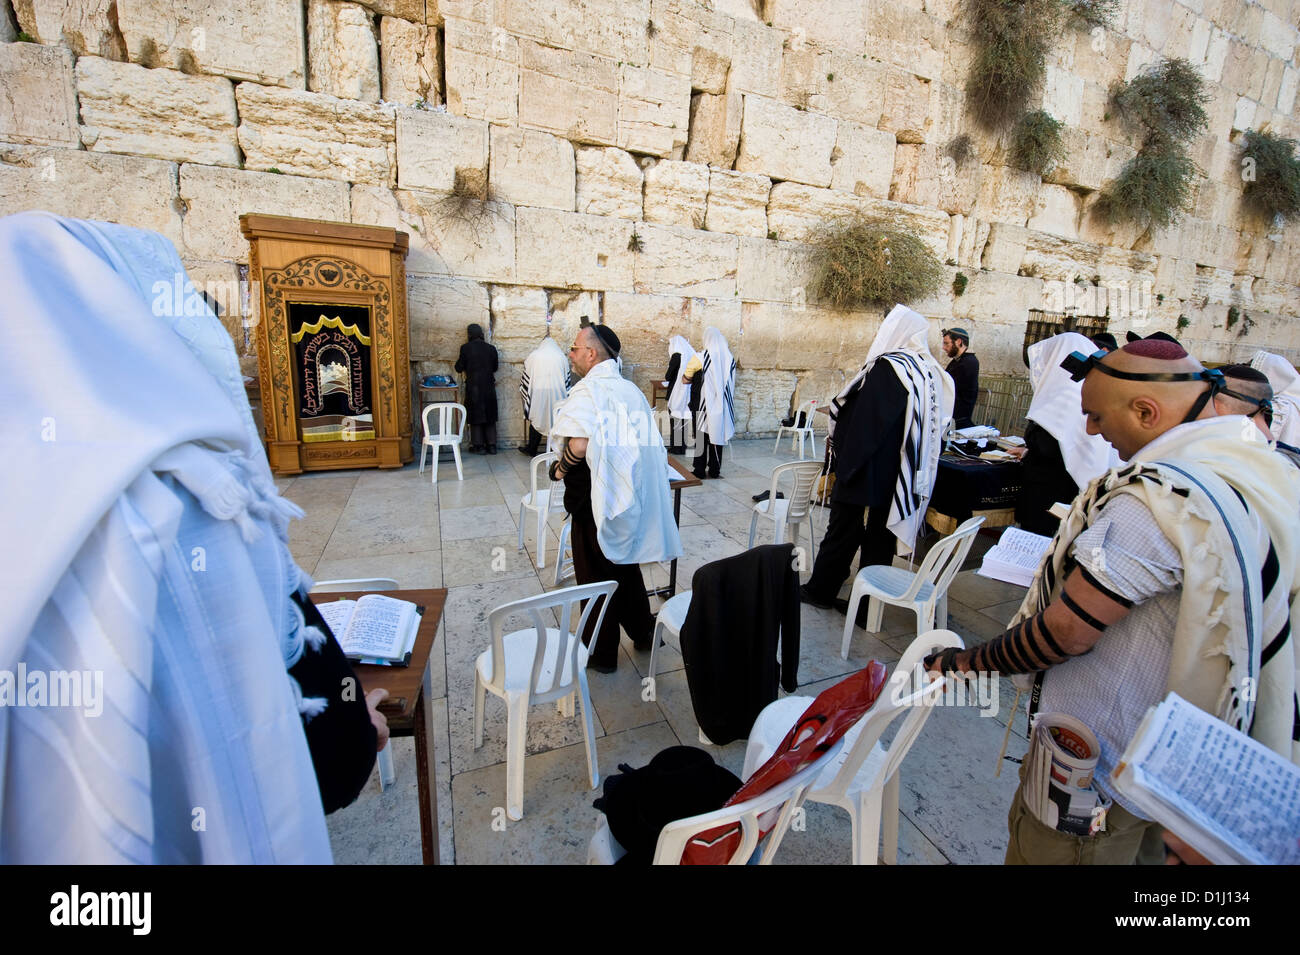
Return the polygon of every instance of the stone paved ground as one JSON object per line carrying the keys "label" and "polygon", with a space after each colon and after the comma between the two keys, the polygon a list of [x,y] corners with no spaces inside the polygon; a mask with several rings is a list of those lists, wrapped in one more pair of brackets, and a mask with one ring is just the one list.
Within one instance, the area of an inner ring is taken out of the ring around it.
{"label": "stone paved ground", "polygon": [[[447,587],[448,601],[431,662],[441,850],[443,863],[581,863],[599,815],[591,806],[579,718],[562,718],[553,707],[536,707],[529,716],[524,818],[499,832],[491,823],[505,796],[505,716],[502,702],[488,694],[484,746],[472,746],[473,659],[487,646],[486,615],[494,606],[552,589],[559,517],[551,519],[546,568],[538,570],[531,530],[524,554],[516,551],[519,498],[528,488],[528,459],[512,450],[493,456],[466,455],[463,482],[445,459],[436,486],[413,465],[399,471],[317,473],[280,481],[283,492],[308,512],[290,531],[293,556],[318,579],[387,575],[404,587]],[[1006,842],[1005,814],[1015,788],[1015,764],[1007,763],[999,779],[993,773],[1015,692],[1002,680],[996,716],[982,716],[977,708],[937,708],[902,767],[900,863],[1000,863]],[[622,763],[642,765],[666,746],[699,742],[680,657],[671,648],[660,652],[657,702],[642,702],[640,681],[649,660],[625,639],[617,674],[590,674],[602,777]],[[681,580],[686,584],[700,565],[747,548],[751,495],[768,487],[771,467],[794,458],[786,446],[774,456],[771,440],[736,441],[725,451],[723,479],[683,492]],[[381,794],[376,775],[356,802],[328,819],[335,859],[341,863],[419,863],[420,841],[412,740],[393,741],[397,783]],[[844,616],[804,605],[798,693],[812,695],[874,658],[892,665],[914,636],[915,617],[889,608],[880,635],[857,630],[847,662],[839,658]],[[969,643],[995,636],[1018,605],[1022,589],[982,578],[966,568],[950,588],[950,626]],[[806,830],[788,833],[776,861],[786,863],[846,863],[851,859],[848,815],[836,808],[809,803]],[[711,748],[717,760],[739,774],[744,742]],[[995,537],[981,535],[966,566],[973,567]],[[1018,756],[1024,751],[1022,714],[1008,750]],[[771,525],[760,526],[758,543],[771,541]],[[645,572],[667,580],[660,567]],[[818,511],[819,540],[826,518]]]}

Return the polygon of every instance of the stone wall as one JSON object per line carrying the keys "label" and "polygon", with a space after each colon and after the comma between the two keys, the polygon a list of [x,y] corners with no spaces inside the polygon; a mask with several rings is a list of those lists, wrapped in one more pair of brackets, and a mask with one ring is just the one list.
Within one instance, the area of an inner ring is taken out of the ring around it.
{"label": "stone wall", "polygon": [[[1110,311],[1114,330],[1175,331],[1204,359],[1226,361],[1265,347],[1300,357],[1300,233],[1248,220],[1241,210],[1240,136],[1251,127],[1300,138],[1300,39],[1292,0],[1125,0],[1117,28],[1097,34],[1067,27],[1049,55],[1041,105],[1067,123],[1068,156],[1044,180],[1007,165],[1005,141],[979,132],[963,112],[963,83],[972,48],[959,0],[313,0],[141,0],[131,3],[0,0],[0,215],[35,208],[157,229],[175,243],[196,281],[236,286],[249,257],[236,218],[251,211],[391,226],[407,231],[412,356],[417,374],[449,371],[469,321],[489,327],[504,364],[499,383],[505,441],[521,430],[513,394],[521,361],[546,329],[566,343],[584,315],[607,321],[624,338],[627,372],[646,387],[666,366],[666,340],[678,332],[698,343],[710,324],[724,331],[741,365],[736,409],[740,431],[770,432],[795,398],[827,396],[859,365],[879,323],[879,312],[833,312],[812,300],[810,239],[828,219],[860,211],[902,217],[946,263],[948,279],[934,297],[911,305],[934,319],[933,343],[946,323],[968,326],[985,370],[1020,374],[1023,325],[1031,307]],[[1106,226],[1091,213],[1101,187],[1133,155],[1138,142],[1106,114],[1106,90],[1161,56],[1187,56],[1208,80],[1210,130],[1192,145],[1200,176],[1189,213],[1163,232]],[[222,296],[226,321],[250,370],[250,310],[238,294]],[[971,134],[976,157],[957,165],[945,148],[959,133]],[[1227,309],[1235,304],[1254,324],[1226,328]],[[949,287],[959,270],[970,280],[960,298]]]}

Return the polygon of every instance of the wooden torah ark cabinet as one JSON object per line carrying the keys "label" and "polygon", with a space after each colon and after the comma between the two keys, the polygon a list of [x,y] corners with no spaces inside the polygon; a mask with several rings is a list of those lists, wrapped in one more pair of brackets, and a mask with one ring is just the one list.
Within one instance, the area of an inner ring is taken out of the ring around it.
{"label": "wooden torah ark cabinet", "polygon": [[408,319],[404,260],[408,250],[409,235],[393,229],[247,213],[240,217],[241,231],[251,245],[250,277],[260,297],[256,331],[266,450],[272,471],[277,474],[366,467],[397,468],[413,458]]}

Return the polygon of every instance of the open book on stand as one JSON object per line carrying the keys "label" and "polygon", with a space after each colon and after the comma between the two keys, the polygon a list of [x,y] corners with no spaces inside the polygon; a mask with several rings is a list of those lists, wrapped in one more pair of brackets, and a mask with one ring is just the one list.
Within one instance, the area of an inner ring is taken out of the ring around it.
{"label": "open book on stand", "polygon": [[1051,538],[1031,533],[1016,527],[1006,527],[997,545],[987,552],[977,573],[983,576],[1027,587],[1032,583],[1034,574],[1051,545]]}
{"label": "open book on stand", "polygon": [[345,599],[316,605],[338,641],[346,657],[361,663],[408,666],[424,608],[413,603],[379,594],[368,594],[356,600]]}

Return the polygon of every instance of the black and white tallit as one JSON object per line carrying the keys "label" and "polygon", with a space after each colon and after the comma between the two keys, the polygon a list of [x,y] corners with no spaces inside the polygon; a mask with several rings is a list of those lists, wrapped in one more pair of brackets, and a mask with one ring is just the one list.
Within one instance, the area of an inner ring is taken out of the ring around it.
{"label": "black and white tallit", "polygon": [[697,431],[704,433],[715,447],[725,445],[735,433],[734,387],[737,364],[724,338],[718,329],[711,327],[706,330],[702,355],[702,366],[703,384],[697,419]]}

